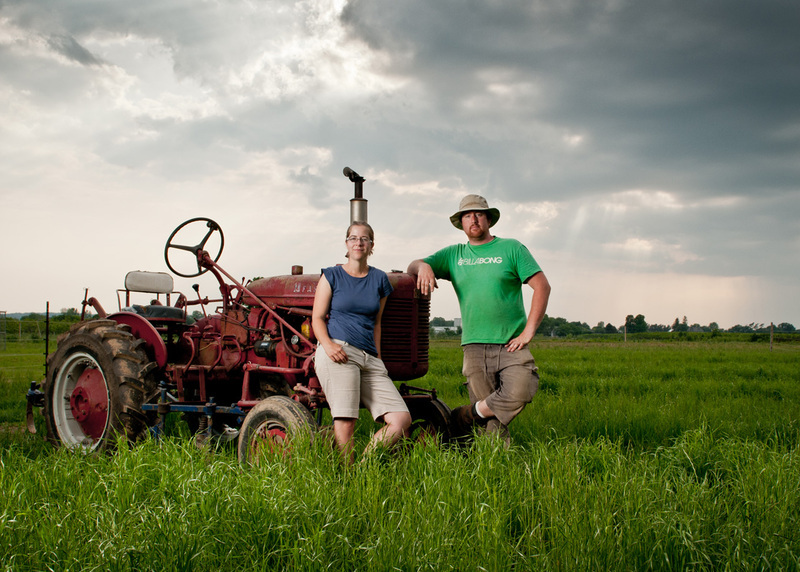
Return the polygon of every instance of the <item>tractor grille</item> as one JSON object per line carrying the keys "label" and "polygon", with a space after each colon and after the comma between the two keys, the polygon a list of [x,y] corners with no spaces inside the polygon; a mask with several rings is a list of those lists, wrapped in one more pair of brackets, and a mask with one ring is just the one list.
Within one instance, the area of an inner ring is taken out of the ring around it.
{"label": "tractor grille", "polygon": [[409,298],[391,295],[387,300],[382,320],[381,351],[383,360],[393,380],[402,381],[419,378],[426,374],[428,369],[430,300],[415,297]]}

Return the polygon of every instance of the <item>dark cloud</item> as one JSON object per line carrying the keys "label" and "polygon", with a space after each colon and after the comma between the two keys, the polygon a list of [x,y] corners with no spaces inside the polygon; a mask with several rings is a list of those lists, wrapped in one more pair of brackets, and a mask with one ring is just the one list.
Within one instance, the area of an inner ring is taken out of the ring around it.
{"label": "dark cloud", "polygon": [[[243,183],[253,204],[265,204],[283,191],[308,200],[312,217],[344,203],[351,189],[340,173],[346,164],[360,172],[385,173],[393,179],[368,181],[376,200],[405,200],[421,218],[429,204],[442,204],[461,190],[480,193],[507,206],[551,204],[554,218],[538,222],[535,244],[556,258],[574,257],[582,267],[597,262],[610,272],[673,273],[715,276],[797,277],[793,262],[800,254],[800,60],[800,4],[787,2],[580,0],[351,0],[336,21],[331,3],[240,2],[200,3],[190,0],[5,2],[0,5],[1,20],[14,28],[0,54],[8,104],[39,111],[14,133],[41,146],[59,141],[108,166],[152,178],[165,185],[200,185],[219,177],[232,188]],[[32,164],[23,173],[6,173],[6,180],[24,180],[25,174],[37,172],[37,151],[24,156]],[[398,232],[431,233],[420,220],[398,222]],[[274,180],[287,188],[260,192],[254,178]],[[53,137],[45,126],[56,119],[69,125]],[[413,190],[409,196],[392,196],[399,184]],[[264,162],[242,174],[238,171],[246,161]],[[105,114],[92,125],[95,105]],[[218,196],[241,198],[227,187]],[[415,186],[425,186],[428,195],[412,194]]]}
{"label": "dark cloud", "polygon": [[[351,2],[342,16],[352,34],[391,56],[387,71],[422,79],[427,93],[438,100],[437,112],[447,115],[451,124],[482,123],[481,136],[492,136],[491,123],[539,121],[544,126],[585,135],[587,154],[579,153],[571,163],[560,149],[547,152],[549,141],[536,131],[496,132],[497,140],[486,139],[486,148],[504,141],[526,152],[531,168],[502,159],[508,153],[486,154],[498,168],[498,180],[507,183],[547,181],[564,193],[584,193],[590,177],[599,186],[671,186],[709,194],[750,193],[757,176],[760,180],[759,193],[795,184],[800,174],[797,136],[789,140],[777,136],[786,125],[800,123],[800,69],[797,65],[800,49],[796,28],[800,21],[800,5],[781,3],[736,3],[718,2],[467,2]],[[471,113],[460,104],[483,94],[495,75],[497,82],[528,83],[533,92],[513,107],[506,99]],[[541,176],[555,156],[563,168],[555,178]],[[774,168],[755,175],[751,163],[770,158]],[[720,162],[727,166],[728,177],[719,178]],[[603,168],[607,161],[614,163],[614,169]]]}
{"label": "dark cloud", "polygon": [[80,64],[89,66],[100,65],[101,61],[96,58],[92,53],[82,46],[71,36],[53,35],[47,39],[47,44],[56,52]]}

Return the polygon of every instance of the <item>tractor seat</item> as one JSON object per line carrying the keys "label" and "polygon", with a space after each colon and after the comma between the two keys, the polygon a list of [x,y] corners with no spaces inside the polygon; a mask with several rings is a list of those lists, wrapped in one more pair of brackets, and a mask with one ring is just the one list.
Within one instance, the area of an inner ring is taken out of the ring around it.
{"label": "tractor seat", "polygon": [[[155,294],[156,298],[148,305],[133,304],[123,309],[131,311],[155,322],[185,322],[187,318],[184,309],[168,305],[170,296],[173,292],[173,278],[168,274],[160,272],[132,271],[125,276],[125,284],[126,304],[130,304],[129,296],[131,292]],[[163,294],[167,296],[167,305],[162,305],[158,297]]]}
{"label": "tractor seat", "polygon": [[134,312],[146,318],[155,320],[164,319],[175,320],[183,322],[186,318],[183,310],[172,306],[156,305],[140,305],[134,304],[132,307]]}

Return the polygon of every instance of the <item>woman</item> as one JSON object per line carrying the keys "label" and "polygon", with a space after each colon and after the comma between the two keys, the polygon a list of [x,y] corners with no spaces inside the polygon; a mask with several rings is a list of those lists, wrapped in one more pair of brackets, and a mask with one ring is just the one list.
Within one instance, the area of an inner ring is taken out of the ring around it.
{"label": "woman", "polygon": [[366,222],[353,222],[346,232],[347,261],[342,265],[324,269],[316,290],[312,316],[313,331],[319,343],[315,357],[315,368],[331,410],[335,441],[348,463],[353,461],[353,436],[361,402],[369,410],[375,420],[386,424],[372,437],[365,452],[379,446],[389,447],[408,434],[412,418],[380,358],[381,318],[387,297],[393,289],[385,272],[369,266],[366,262],[374,247],[374,231]]}

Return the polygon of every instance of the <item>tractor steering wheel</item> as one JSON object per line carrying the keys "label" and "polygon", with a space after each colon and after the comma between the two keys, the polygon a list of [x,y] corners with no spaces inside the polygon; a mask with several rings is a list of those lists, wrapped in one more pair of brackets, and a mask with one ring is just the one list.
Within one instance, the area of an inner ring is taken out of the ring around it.
{"label": "tractor steering wheel", "polygon": [[[167,266],[176,275],[187,278],[198,276],[209,270],[201,266],[199,254],[204,251],[207,243],[213,238],[212,244],[219,242],[217,254],[211,258],[215,263],[221,255],[224,245],[224,236],[220,226],[213,220],[203,217],[198,217],[186,221],[177,227],[168,238],[165,248],[164,255]],[[194,255],[194,261],[198,270],[192,274],[188,271],[182,272],[175,269],[170,260],[170,253],[172,249],[190,252]],[[204,223],[208,229],[205,234],[195,246],[172,242],[177,238],[178,233],[187,227],[192,226],[183,233],[182,242],[187,242],[188,238],[200,236],[201,225],[196,223]]]}

